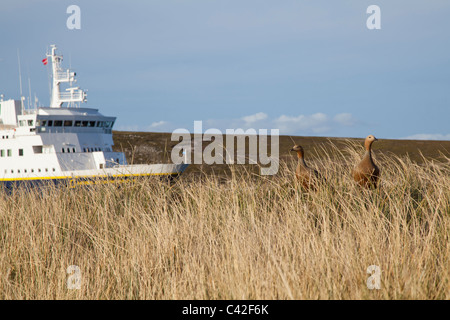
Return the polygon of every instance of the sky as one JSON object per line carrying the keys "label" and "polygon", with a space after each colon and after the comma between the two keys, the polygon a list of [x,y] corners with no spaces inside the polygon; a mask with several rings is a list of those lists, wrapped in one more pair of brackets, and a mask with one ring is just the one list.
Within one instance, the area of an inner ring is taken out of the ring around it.
{"label": "sky", "polygon": [[[130,0],[126,1],[0,0],[0,92],[7,99],[20,97],[18,55],[20,59],[23,96],[36,95],[42,105],[49,106],[49,66],[44,66],[41,61],[50,45],[55,44],[64,58],[63,65],[77,72],[77,86],[88,90],[88,101],[83,107],[98,108],[104,115],[117,117],[115,130],[171,132],[181,127],[193,132],[194,121],[203,121],[203,129],[279,129],[281,135],[348,137],[365,137],[370,134],[382,139],[425,139],[450,140],[450,0],[370,0],[337,1],[307,0]],[[366,21],[371,15],[366,12],[370,5],[379,5],[381,29],[367,29]],[[66,24],[71,15],[66,12],[70,4],[80,7],[80,29],[69,29]]]}

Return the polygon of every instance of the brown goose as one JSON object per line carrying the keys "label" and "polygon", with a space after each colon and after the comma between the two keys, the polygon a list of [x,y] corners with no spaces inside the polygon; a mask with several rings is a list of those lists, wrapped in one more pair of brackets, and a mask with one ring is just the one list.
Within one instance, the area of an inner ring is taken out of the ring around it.
{"label": "brown goose", "polygon": [[318,178],[320,177],[318,171],[307,166],[304,159],[304,152],[303,148],[299,145],[295,145],[290,151],[296,151],[298,158],[298,163],[295,174],[297,179],[303,186],[307,190],[311,189],[316,191],[316,183]]}
{"label": "brown goose", "polygon": [[368,135],[365,140],[365,147],[366,151],[360,163],[354,168],[353,173],[353,178],[360,186],[368,188],[377,188],[377,184],[380,173],[380,171],[373,161],[372,156],[372,150],[371,152],[372,143],[378,140],[372,135]]}

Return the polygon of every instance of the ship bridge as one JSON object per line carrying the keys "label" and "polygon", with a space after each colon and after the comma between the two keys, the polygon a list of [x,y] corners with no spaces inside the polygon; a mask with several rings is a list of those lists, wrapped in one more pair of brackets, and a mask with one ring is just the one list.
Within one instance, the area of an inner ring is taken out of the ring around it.
{"label": "ship bridge", "polygon": [[82,108],[39,108],[36,117],[36,133],[85,133],[89,132],[94,133],[98,133],[111,134],[116,117],[107,117],[98,112],[98,109]]}

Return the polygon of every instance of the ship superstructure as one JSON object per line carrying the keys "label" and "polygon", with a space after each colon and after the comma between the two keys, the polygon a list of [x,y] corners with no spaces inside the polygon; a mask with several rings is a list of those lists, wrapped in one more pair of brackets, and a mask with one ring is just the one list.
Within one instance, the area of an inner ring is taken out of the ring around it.
{"label": "ship superstructure", "polygon": [[[113,152],[112,130],[116,118],[102,115],[97,109],[79,107],[86,101],[86,92],[77,87],[70,87],[62,92],[60,87],[61,83],[74,84],[76,74],[70,70],[63,70],[61,66],[62,56],[56,54],[57,47],[53,45],[47,59],[51,60],[52,72],[52,90],[50,107],[41,107],[26,111],[23,106],[23,100],[8,100],[0,99],[0,182],[5,182],[9,185],[17,181],[64,180],[70,180],[74,184],[101,179],[112,179],[152,175],[166,175],[173,176],[182,173],[188,165],[185,164],[128,165],[125,156],[122,152]],[[62,106],[67,103],[67,107]]]}

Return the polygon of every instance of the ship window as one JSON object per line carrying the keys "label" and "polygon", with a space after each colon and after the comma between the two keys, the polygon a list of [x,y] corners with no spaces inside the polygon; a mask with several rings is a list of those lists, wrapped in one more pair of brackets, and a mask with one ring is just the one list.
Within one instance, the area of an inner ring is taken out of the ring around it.
{"label": "ship window", "polygon": [[65,153],[65,149],[63,147],[62,149],[62,153]]}
{"label": "ship window", "polygon": [[53,127],[53,120],[48,120],[47,126],[51,127],[52,125]]}
{"label": "ship window", "polygon": [[18,173],[20,173],[20,169],[19,168]]}
{"label": "ship window", "polygon": [[75,121],[74,127],[75,126],[76,127],[80,127],[81,125],[81,121]]}
{"label": "ship window", "polygon": [[37,126],[46,126],[47,122],[46,120],[40,120],[42,121],[37,121]]}
{"label": "ship window", "polygon": [[83,127],[87,127],[88,125],[88,121],[82,121],[81,125],[82,124],[81,126]]}
{"label": "ship window", "polygon": [[98,121],[97,123],[97,127],[102,127],[103,125],[103,121]]}
{"label": "ship window", "polygon": [[7,156],[10,157],[12,156],[12,151],[13,150],[9,149],[7,151]]}
{"label": "ship window", "polygon": [[57,127],[61,127],[63,123],[63,121],[59,120],[55,120],[54,122],[54,126]]}
{"label": "ship window", "polygon": [[48,172],[48,168],[45,168],[45,172]]}
{"label": "ship window", "polygon": [[34,173],[34,169],[31,169],[31,172]]}
{"label": "ship window", "polygon": [[72,148],[73,153],[77,152],[76,151],[76,149],[74,148]]}
{"label": "ship window", "polygon": [[105,168],[104,167],[104,164],[100,164],[99,167],[101,169]]}
{"label": "ship window", "polygon": [[24,172],[27,173],[27,169],[24,169]]}
{"label": "ship window", "polygon": [[1,150],[0,153],[1,157],[5,157],[5,150]]}
{"label": "ship window", "polygon": [[96,121],[89,121],[89,125],[87,126],[91,127],[95,127],[95,125]]}
{"label": "ship window", "polygon": [[23,156],[23,149],[19,149],[19,156]]}
{"label": "ship window", "polygon": [[14,173],[14,170],[11,170],[11,173]]}
{"label": "ship window", "polygon": [[33,146],[33,151],[36,155],[37,154],[43,153],[43,146]]}
{"label": "ship window", "polygon": [[67,127],[71,127],[73,125],[73,121],[69,120],[65,120],[64,122],[64,126]]}
{"label": "ship window", "polygon": [[54,173],[56,171],[54,167],[53,170]]}
{"label": "ship window", "polygon": [[41,169],[38,169],[38,172],[41,172]]}
{"label": "ship window", "polygon": [[32,120],[28,120],[27,124],[28,122],[28,126],[33,126],[34,121]]}
{"label": "ship window", "polygon": [[70,153],[70,148],[67,148],[67,153]]}
{"label": "ship window", "polygon": [[23,120],[19,120],[19,126],[22,126],[20,127],[25,126],[26,122]]}
{"label": "ship window", "polygon": [[83,148],[83,152],[86,152],[86,148]]}

